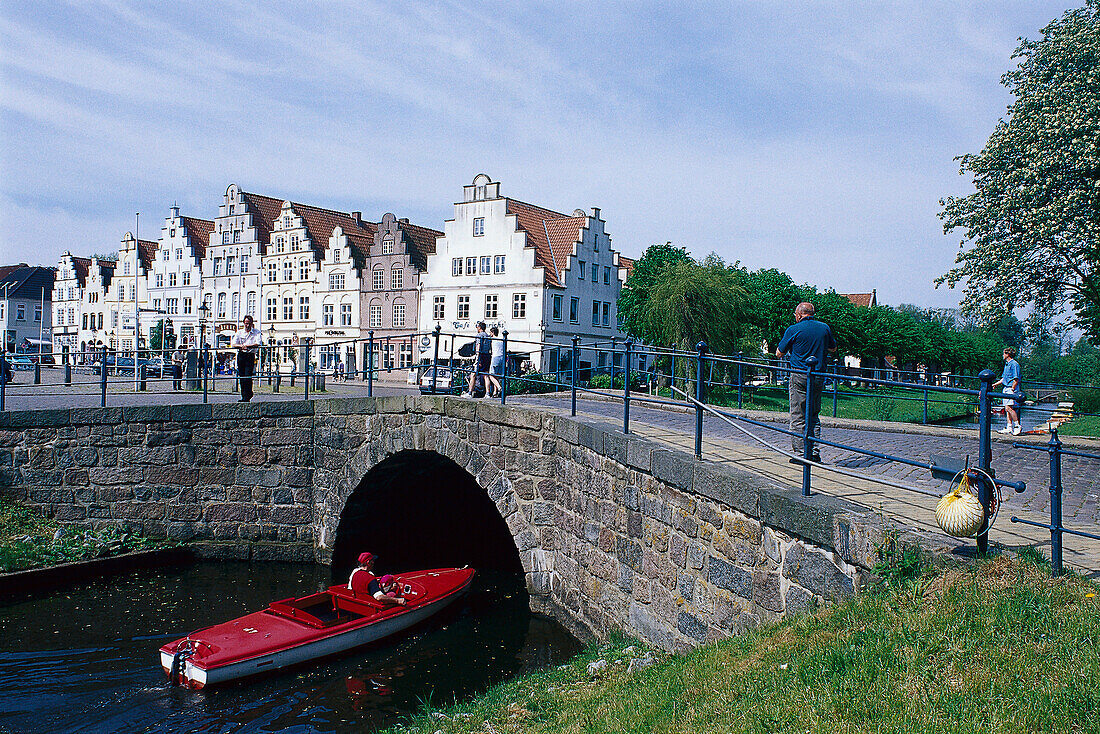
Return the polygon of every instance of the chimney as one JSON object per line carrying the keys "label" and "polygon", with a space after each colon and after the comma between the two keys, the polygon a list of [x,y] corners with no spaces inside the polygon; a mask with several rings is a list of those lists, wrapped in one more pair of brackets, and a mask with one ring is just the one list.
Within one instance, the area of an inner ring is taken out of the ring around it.
{"label": "chimney", "polygon": [[362,224],[361,217],[361,212],[357,211],[354,211],[350,213],[352,218],[358,226]]}
{"label": "chimney", "polygon": [[398,221],[403,224],[409,224],[409,219],[407,218],[400,218]]}

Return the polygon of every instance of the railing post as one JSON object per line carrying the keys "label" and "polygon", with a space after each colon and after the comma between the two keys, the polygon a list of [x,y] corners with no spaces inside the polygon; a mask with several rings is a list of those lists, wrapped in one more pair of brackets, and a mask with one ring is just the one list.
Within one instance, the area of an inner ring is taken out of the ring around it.
{"label": "railing post", "polygon": [[[437,324],[433,331],[434,341],[434,349],[432,367],[431,393],[435,396],[437,389],[439,345],[441,330],[441,326]],[[453,360],[450,367],[451,371],[451,385],[453,389],[454,376]]]}
{"label": "railing post", "polygon": [[695,398],[697,402],[696,409],[695,442],[695,454],[696,458],[702,458],[702,442],[703,420],[704,411],[701,405],[704,401],[705,395],[703,384],[703,364],[706,356],[707,346],[705,342],[700,341],[696,346],[697,352],[696,389],[696,394]]}
{"label": "railing post", "polygon": [[304,400],[309,400],[310,380],[311,375],[310,374],[310,344],[307,338],[303,347],[304,355],[304,372],[305,376],[304,383]]}
{"label": "railing post", "polygon": [[928,390],[927,388],[922,392],[924,393],[923,406],[923,417],[922,422],[927,425],[928,421]]}
{"label": "railing post", "polygon": [[368,397],[373,397],[373,378],[374,332],[373,329],[368,332],[367,384],[368,390]]}
{"label": "railing post", "polygon": [[3,369],[6,364],[7,357],[6,354],[0,354],[0,360],[2,360],[4,364],[0,364],[0,411],[5,410],[6,398],[6,385],[7,383],[6,370]]}
{"label": "railing post", "polygon": [[274,381],[272,387],[273,393],[279,393],[281,385],[281,372],[276,371],[274,377]]}
{"label": "railing post", "polygon": [[507,393],[508,361],[508,332],[506,328],[502,331],[503,349],[504,357],[503,372],[501,376],[501,385],[500,392],[501,404],[504,405]]}
{"label": "railing post", "polygon": [[742,409],[743,405],[743,353],[739,352],[737,356],[738,364],[737,366],[738,370],[737,382],[738,380],[737,391],[738,409]]}
{"label": "railing post", "polygon": [[[992,452],[991,423],[992,419],[989,393],[996,376],[991,370],[986,369],[980,372],[978,376],[980,381],[979,392],[979,468],[986,472],[991,472]],[[984,556],[988,548],[988,521],[990,514],[991,490],[984,481],[978,481],[979,489],[979,500],[983,507],[984,518],[981,531],[977,537],[977,551],[980,556]]]}
{"label": "railing post", "polygon": [[107,348],[105,345],[102,350],[101,359],[101,376],[101,407],[106,407],[107,383]]}
{"label": "railing post", "polygon": [[838,399],[839,369],[838,365],[834,365],[834,374],[832,396],[832,417],[837,417]]}
{"label": "railing post", "polygon": [[806,461],[803,465],[802,488],[802,496],[811,496],[811,468],[809,463],[814,455],[814,420],[813,403],[815,388],[814,379],[814,371],[817,361],[816,357],[810,356],[805,359],[807,364],[806,373],[806,389],[804,411],[804,429],[803,436],[804,440],[803,457]]}
{"label": "railing post", "polygon": [[623,369],[624,379],[624,390],[623,397],[624,405],[623,428],[624,434],[629,434],[629,428],[630,391],[631,371],[631,350],[633,343],[632,338],[628,337],[624,343],[624,365]]}
{"label": "railing post", "polygon": [[208,403],[208,380],[210,369],[210,354],[209,347],[204,347],[203,372],[203,403]]}
{"label": "railing post", "polygon": [[71,366],[67,361],[64,367],[64,384],[71,385],[72,381],[72,375]]}
{"label": "railing post", "polygon": [[675,366],[676,356],[674,352],[670,355],[670,398],[675,399],[675,392],[674,388],[675,380]]}
{"label": "railing post", "polygon": [[147,374],[146,365],[142,364],[135,367],[138,371],[139,375],[139,391],[147,391]]}
{"label": "railing post", "polygon": [[1056,429],[1052,429],[1048,447],[1050,455],[1050,489],[1051,523],[1051,566],[1052,576],[1057,577],[1063,574],[1062,531],[1062,511],[1061,444]]}
{"label": "railing post", "polygon": [[575,334],[572,338],[571,383],[571,416],[576,416],[577,396],[578,349],[579,336]]}
{"label": "railing post", "polygon": [[41,385],[41,367],[40,363],[36,361],[34,365],[34,385]]}

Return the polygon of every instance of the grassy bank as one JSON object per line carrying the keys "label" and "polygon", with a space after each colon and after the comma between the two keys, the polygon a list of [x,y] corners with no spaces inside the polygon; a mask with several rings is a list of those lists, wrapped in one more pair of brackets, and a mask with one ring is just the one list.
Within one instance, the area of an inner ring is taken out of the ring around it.
{"label": "grassy bank", "polygon": [[121,529],[108,529],[99,532],[62,526],[9,499],[0,497],[0,573],[4,573],[143,550],[149,550],[177,545],[166,539],[150,539]]}
{"label": "grassy bank", "polygon": [[[1096,585],[1078,578],[1050,580],[1045,570],[1029,562],[998,557],[972,570],[957,570],[858,598],[807,617],[766,627],[746,636],[711,644],[683,656],[658,655],[654,666],[627,673],[627,641],[591,649],[566,666],[500,685],[475,700],[447,710],[426,713],[403,729],[418,732],[682,732],[691,734],[729,732],[1067,732],[1100,730],[1100,603]],[[600,658],[609,662],[602,670],[589,674],[588,664]]]}
{"label": "grassy bank", "polygon": [[1093,416],[1077,417],[1061,425],[1058,430],[1059,435],[1066,436],[1100,437],[1100,417]]}

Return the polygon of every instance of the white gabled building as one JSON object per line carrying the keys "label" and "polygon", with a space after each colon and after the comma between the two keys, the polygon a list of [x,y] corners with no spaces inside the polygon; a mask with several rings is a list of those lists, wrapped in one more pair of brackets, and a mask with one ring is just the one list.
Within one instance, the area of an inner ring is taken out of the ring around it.
{"label": "white gabled building", "polygon": [[[626,336],[618,329],[617,300],[629,263],[613,249],[597,207],[588,214],[579,209],[568,215],[500,195],[500,183],[481,173],[464,190],[463,200],[455,204],[454,218],[445,222],[445,235],[437,240],[435,254],[428,257],[427,271],[423,277],[419,323],[424,332],[438,325],[444,331],[473,336],[479,319],[508,331],[509,354],[528,354],[534,370],[554,370],[554,354],[566,365],[573,335],[579,335],[582,344],[604,344],[608,350],[588,349],[578,355],[582,368],[612,364],[611,347],[613,338],[621,345]],[[456,337],[454,345],[445,337],[440,346],[441,359],[469,339]],[[434,345],[421,348],[419,359],[431,360]],[[545,342],[559,347],[540,347]]]}
{"label": "white gabled building", "polygon": [[142,299],[142,308],[151,308],[152,312],[143,316],[143,333],[162,318],[172,321],[178,344],[192,346],[198,345],[199,307],[202,301],[202,263],[214,226],[213,221],[179,215],[179,207],[173,206],[162,228],[159,247],[152,262],[147,283],[147,298]]}
{"label": "white gabled building", "polygon": [[[140,346],[146,344],[151,321],[148,314],[141,314],[139,324],[135,326],[135,301],[143,308],[149,308],[148,291],[148,276],[158,248],[158,242],[146,240],[135,240],[133,233],[127,232],[122,238],[113,275],[96,285],[104,301],[103,309],[109,316],[104,328],[107,332],[105,342],[112,350],[131,351],[135,348],[135,329],[140,327]],[[94,293],[93,282],[89,282],[89,292]]]}

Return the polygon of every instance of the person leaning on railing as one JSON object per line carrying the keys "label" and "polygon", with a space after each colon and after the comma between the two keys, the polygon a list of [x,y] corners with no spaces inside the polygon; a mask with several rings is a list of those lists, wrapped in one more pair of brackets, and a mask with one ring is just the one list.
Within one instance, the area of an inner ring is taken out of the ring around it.
{"label": "person leaning on railing", "polygon": [[[796,323],[787,328],[777,347],[776,355],[781,358],[788,355],[791,369],[788,382],[790,411],[789,427],[792,434],[792,446],[796,454],[802,455],[804,451],[804,437],[806,433],[807,359],[812,356],[817,359],[816,368],[824,371],[826,354],[836,352],[837,345],[829,326],[815,319],[815,306],[810,302],[801,302],[796,308],[794,314]],[[820,434],[819,416],[824,377],[814,377],[813,389],[810,393],[810,419],[809,434],[817,438]],[[821,458],[815,443],[812,461],[820,462]],[[791,458],[791,463],[800,463]]]}
{"label": "person leaning on railing", "polygon": [[233,334],[231,345],[237,352],[237,370],[240,386],[240,402],[249,402],[253,395],[253,379],[257,352],[262,341],[262,337],[259,330],[254,327],[254,320],[249,314],[242,319],[242,328]]}

